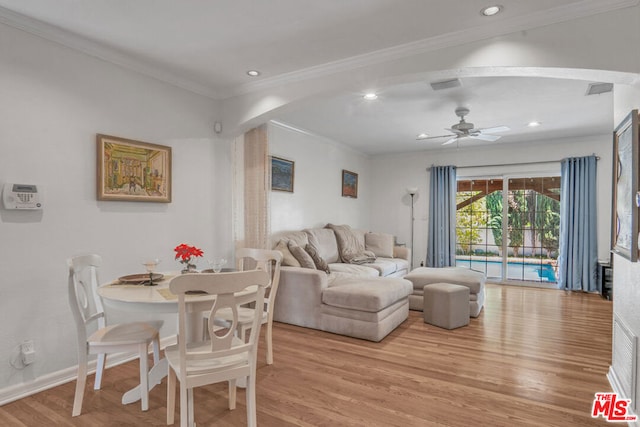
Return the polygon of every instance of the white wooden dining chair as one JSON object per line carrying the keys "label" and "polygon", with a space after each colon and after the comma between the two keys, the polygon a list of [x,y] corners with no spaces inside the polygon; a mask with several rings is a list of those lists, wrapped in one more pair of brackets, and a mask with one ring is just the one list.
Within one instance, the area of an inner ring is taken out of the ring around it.
{"label": "white wooden dining chair", "polygon": [[[281,262],[283,257],[281,252],[276,250],[267,250],[248,248],[242,248],[237,251],[236,255],[238,271],[245,271],[253,268],[268,272],[270,276],[270,282],[266,290],[265,302],[262,307],[262,316],[261,323],[266,326],[266,330],[265,339],[267,347],[266,359],[269,366],[273,363],[272,329],[273,321],[273,309],[275,302],[279,282]],[[247,306],[239,307],[238,318],[238,333],[241,340],[246,340],[246,333],[251,330],[251,322],[253,318],[255,309]],[[221,310],[217,315],[216,320],[216,324],[225,325],[231,320],[232,313],[228,310]]]}
{"label": "white wooden dining chair", "polygon": [[[140,361],[141,402],[142,410],[148,410],[148,345],[153,344],[153,359],[155,364],[159,362],[159,332],[162,322],[135,322],[107,325],[106,317],[101,300],[97,294],[98,280],[98,270],[102,263],[100,255],[86,255],[67,259],[69,269],[68,282],[68,296],[71,309],[76,324],[78,347],[78,372],[72,416],[77,416],[81,413],[88,368],[88,355],[97,354],[97,362],[94,386],[95,391],[100,389],[105,366],[107,353],[124,352],[135,352],[139,354]],[[97,322],[97,330],[91,333],[95,328]]]}
{"label": "white wooden dining chair", "polygon": [[[265,271],[254,270],[243,272],[188,274],[178,276],[172,279],[169,285],[170,291],[178,297],[178,344],[165,348],[165,355],[169,365],[169,371],[167,385],[167,424],[174,424],[176,378],[180,383],[180,426],[185,427],[194,425],[194,413],[193,388],[225,381],[229,381],[229,408],[234,410],[236,402],[236,380],[246,379],[247,426],[257,426],[255,388],[256,374],[257,336],[252,334],[248,342],[241,341],[234,333],[238,322],[238,308],[241,304],[252,302],[259,306],[264,303],[264,291],[269,282],[269,276]],[[192,296],[191,293],[204,293],[216,296],[207,315],[210,320],[207,323],[208,339],[200,342],[186,342],[188,324],[189,299],[202,300],[202,295]],[[233,319],[229,327],[222,327],[215,325],[213,320],[220,309],[229,309],[233,314]],[[252,323],[253,330],[259,331],[262,316],[256,311]]]}

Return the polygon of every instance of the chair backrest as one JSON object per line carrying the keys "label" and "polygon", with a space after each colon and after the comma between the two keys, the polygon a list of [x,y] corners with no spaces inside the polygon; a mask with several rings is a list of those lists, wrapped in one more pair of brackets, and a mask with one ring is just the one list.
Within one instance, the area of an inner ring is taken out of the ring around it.
{"label": "chair backrest", "polygon": [[259,270],[266,271],[270,276],[270,282],[266,291],[265,307],[265,311],[271,312],[270,308],[274,303],[279,282],[281,264],[283,257],[281,252],[277,250],[269,250],[249,248],[242,248],[236,251],[237,266],[239,271],[244,271],[255,268]]}
{"label": "chair backrest", "polygon": [[[174,277],[169,284],[170,291],[178,297],[179,310],[178,315],[178,343],[180,354],[181,371],[187,375],[194,373],[205,374],[201,367],[196,373],[189,366],[191,361],[215,358],[222,358],[243,353],[248,353],[251,360],[255,361],[259,332],[262,314],[256,310],[252,325],[252,331],[249,341],[245,343],[232,345],[235,331],[238,324],[238,305],[253,302],[258,305],[263,304],[265,287],[269,284],[269,276],[266,272],[259,270],[253,270],[243,272],[185,274]],[[211,343],[207,351],[199,348],[197,352],[190,352],[187,347],[187,315],[190,311],[188,305],[194,302],[202,301],[203,295],[193,295],[203,293],[216,296],[208,315],[208,322],[207,326]],[[230,309],[233,314],[233,320],[228,328],[221,329],[214,324],[217,311],[225,308]],[[237,362],[230,360],[233,364]]]}
{"label": "chair backrest", "polygon": [[87,337],[87,325],[97,320],[99,328],[105,327],[106,322],[105,315],[101,300],[97,294],[98,281],[98,270],[102,263],[102,259],[99,255],[91,254],[71,258],[67,260],[68,268],[68,295],[70,307],[76,324],[79,345],[83,345]]}

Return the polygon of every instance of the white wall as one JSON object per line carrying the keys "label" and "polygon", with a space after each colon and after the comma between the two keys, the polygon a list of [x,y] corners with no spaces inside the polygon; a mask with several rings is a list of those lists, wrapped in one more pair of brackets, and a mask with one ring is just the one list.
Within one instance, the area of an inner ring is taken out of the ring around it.
{"label": "white wall", "polygon": [[[67,257],[92,252],[102,254],[104,261],[102,277],[105,281],[126,274],[143,272],[143,258],[160,257],[162,270],[176,270],[178,266],[173,259],[173,247],[182,242],[191,242],[210,254],[214,250],[232,253],[230,206],[230,142],[213,139],[212,123],[218,119],[219,106],[212,100],[165,84],[0,24],[0,184],[11,182],[42,184],[45,197],[44,211],[39,212],[19,212],[0,210],[0,393],[4,387],[23,384],[76,364],[76,337],[67,299]],[[168,204],[96,201],[96,132],[172,146],[173,151],[173,202]],[[9,362],[17,345],[26,338],[35,340],[36,362],[23,370],[12,369]],[[168,316],[162,335],[175,335],[174,316]]]}
{"label": "white wall", "polygon": [[[640,311],[637,306],[640,301],[640,262],[633,263],[621,256],[613,254],[613,302],[614,316],[620,319],[635,336],[640,336]],[[632,109],[640,109],[640,86],[633,87],[629,86],[617,86],[614,91],[614,122],[617,126]],[[634,405],[636,413],[640,412],[640,383],[637,377],[632,381],[636,386],[636,398]],[[640,364],[640,357],[636,358],[636,364]],[[636,349],[639,355],[640,349]],[[612,357],[618,357],[615,353]],[[614,349],[617,347],[614,342]]]}
{"label": "white wall", "polygon": [[[355,228],[367,229],[369,225],[370,209],[370,202],[373,193],[371,185],[371,173],[367,156],[328,139],[295,130],[270,122],[268,127],[269,135],[270,155],[295,161],[294,193],[275,191],[271,191],[271,230],[273,235],[283,231],[300,230],[304,228],[321,227],[328,223],[339,224],[347,224]],[[341,192],[342,169],[358,173],[358,199],[342,197]]]}
{"label": "white wall", "polygon": [[[397,236],[400,241],[410,242],[410,198],[406,191],[406,187],[418,187],[418,194],[415,198],[414,253],[414,265],[418,265],[426,259],[428,225],[429,187],[429,174],[426,169],[432,166],[454,165],[460,167],[527,162],[558,161],[564,157],[585,156],[594,153],[600,157],[598,164],[598,258],[604,260],[609,260],[611,188],[611,135],[604,135],[573,139],[569,139],[523,144],[519,146],[498,146],[474,148],[468,145],[459,149],[452,148],[434,152],[419,152],[391,155],[380,155],[372,158],[373,181],[371,186],[377,190],[372,195],[371,224],[372,229],[383,229]],[[459,177],[477,177],[490,175],[498,170],[506,175],[517,176],[537,175],[549,172],[560,172],[559,163],[501,168],[460,168],[457,173]]]}

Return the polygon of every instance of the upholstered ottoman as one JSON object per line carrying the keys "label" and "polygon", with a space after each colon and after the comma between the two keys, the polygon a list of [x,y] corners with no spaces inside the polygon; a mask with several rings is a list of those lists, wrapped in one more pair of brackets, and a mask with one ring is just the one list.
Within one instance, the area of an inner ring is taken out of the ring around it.
{"label": "upholstered ottoman", "polygon": [[424,286],[423,290],[424,300],[423,312],[424,322],[446,329],[453,329],[468,325],[469,321],[469,288],[464,286],[446,283],[437,283]]}
{"label": "upholstered ottoman", "polygon": [[448,283],[469,287],[469,295],[470,317],[478,317],[483,307],[485,296],[485,284],[486,278],[486,274],[461,267],[448,267],[440,268],[418,267],[404,277],[413,283],[413,293],[409,297],[409,308],[412,310],[423,310],[423,290],[425,285],[437,283]]}

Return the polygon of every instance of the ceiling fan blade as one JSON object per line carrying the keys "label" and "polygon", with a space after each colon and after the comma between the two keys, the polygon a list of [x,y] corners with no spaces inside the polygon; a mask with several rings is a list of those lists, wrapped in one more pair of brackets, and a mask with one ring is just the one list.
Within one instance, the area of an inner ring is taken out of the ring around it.
{"label": "ceiling fan blade", "polygon": [[452,138],[443,143],[442,145],[447,145],[451,144],[457,140],[460,139],[456,136]]}
{"label": "ceiling fan blade", "polygon": [[460,135],[464,133],[463,131],[455,129],[449,128],[445,128],[445,130],[447,130],[455,134]]}
{"label": "ceiling fan blade", "polygon": [[469,135],[470,138],[475,139],[486,141],[490,141],[492,142],[497,140],[501,138],[501,136],[495,135],[489,135],[482,133],[478,133],[480,134],[475,134]]}
{"label": "ceiling fan blade", "polygon": [[456,136],[457,135],[447,134],[449,135],[431,136],[423,138],[415,138],[418,140],[423,140],[432,139],[448,137]]}
{"label": "ceiling fan blade", "polygon": [[478,129],[476,130],[483,133],[489,133],[489,134],[493,133],[510,131],[510,128],[506,126],[499,126],[495,127]]}

